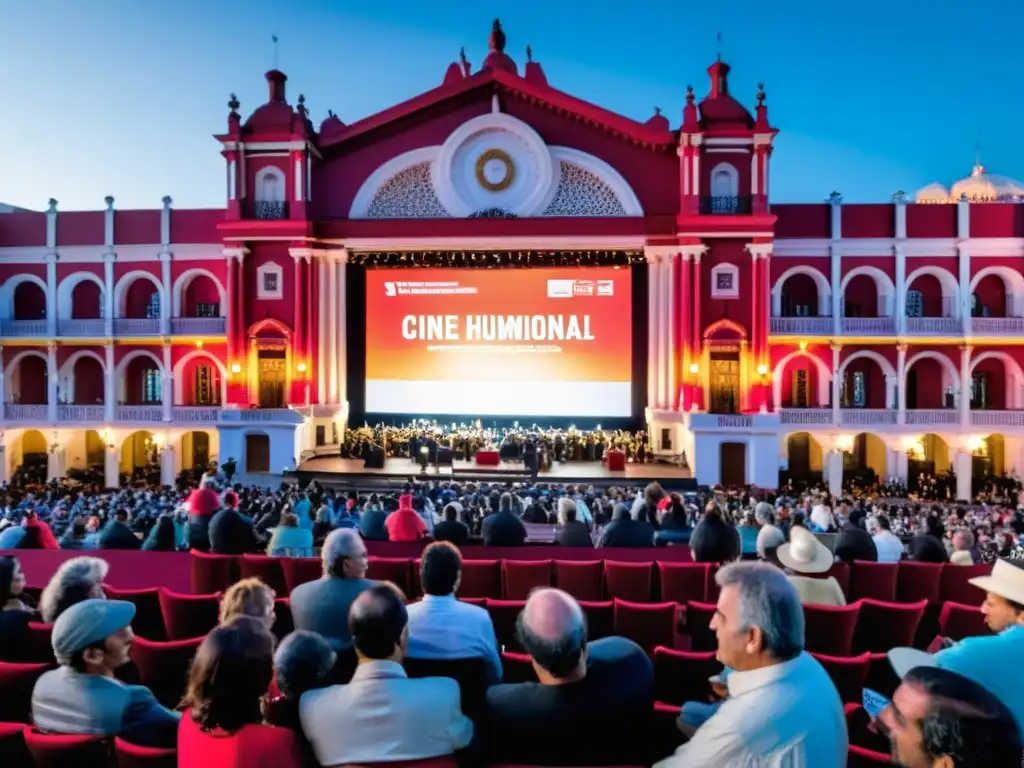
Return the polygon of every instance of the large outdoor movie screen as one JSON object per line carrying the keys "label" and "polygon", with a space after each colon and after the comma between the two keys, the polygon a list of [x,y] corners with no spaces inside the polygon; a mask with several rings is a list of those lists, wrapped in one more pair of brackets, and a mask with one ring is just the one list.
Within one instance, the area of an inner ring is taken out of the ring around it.
{"label": "large outdoor movie screen", "polygon": [[609,267],[574,268],[474,269],[369,269],[366,274],[366,410],[371,413],[483,416],[624,417],[631,416],[631,292],[630,269]]}

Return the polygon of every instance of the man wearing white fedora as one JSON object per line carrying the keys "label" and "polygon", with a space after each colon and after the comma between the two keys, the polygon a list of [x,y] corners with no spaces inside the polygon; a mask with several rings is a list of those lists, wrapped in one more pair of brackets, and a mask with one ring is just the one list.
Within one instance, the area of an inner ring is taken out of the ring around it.
{"label": "man wearing white fedora", "polygon": [[1019,727],[1024,730],[1024,610],[1024,563],[999,559],[994,565],[991,575],[972,578],[969,583],[986,591],[986,597],[981,607],[986,623],[994,634],[989,636],[969,637],[933,655],[911,648],[896,648],[889,652],[889,659],[897,675],[902,678],[911,668],[923,666],[934,666],[956,672],[982,685],[998,697],[1013,713]]}
{"label": "man wearing white fedora", "polygon": [[790,541],[778,547],[776,554],[777,559],[788,571],[788,578],[798,592],[802,604],[812,603],[833,606],[845,606],[847,601],[835,577],[820,578],[814,575],[826,573],[834,564],[834,557],[831,551],[817,539],[815,535],[801,526],[795,526],[790,529]]}

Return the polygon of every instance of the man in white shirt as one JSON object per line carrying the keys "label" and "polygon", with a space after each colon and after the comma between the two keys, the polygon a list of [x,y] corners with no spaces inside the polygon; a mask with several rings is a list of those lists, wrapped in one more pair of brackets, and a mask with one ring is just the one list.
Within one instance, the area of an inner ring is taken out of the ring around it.
{"label": "man in white shirt", "polygon": [[872,537],[875,543],[878,555],[878,563],[897,563],[902,559],[904,552],[903,542],[891,531],[891,523],[886,515],[878,515],[873,522],[878,530]]}
{"label": "man in white shirt", "polygon": [[781,569],[766,564],[745,562],[729,564],[716,573],[716,583],[722,588],[711,627],[716,632],[718,643],[717,659],[732,671],[727,680],[728,695],[717,712],[698,729],[691,739],[671,756],[657,763],[655,768],[738,768],[755,765],[774,766],[792,765],[819,768],[843,768],[847,761],[848,738],[843,706],[835,686],[821,665],[804,651],[804,617],[799,597]]}
{"label": "man in white shirt", "polygon": [[837,526],[831,508],[819,500],[814,506],[810,514],[810,521],[824,532],[832,531],[836,530]]}
{"label": "man in white shirt", "polygon": [[502,668],[494,626],[488,612],[481,607],[457,601],[456,594],[461,578],[462,559],[458,548],[449,542],[442,541],[430,544],[422,553],[420,579],[424,596],[422,600],[407,607],[409,627],[408,657],[416,659],[455,659],[482,658],[488,665],[491,684],[502,681]]}

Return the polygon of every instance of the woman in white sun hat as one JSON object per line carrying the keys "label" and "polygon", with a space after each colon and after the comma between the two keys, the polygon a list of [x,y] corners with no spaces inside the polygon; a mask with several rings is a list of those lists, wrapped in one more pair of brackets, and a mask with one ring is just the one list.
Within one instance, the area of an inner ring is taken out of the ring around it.
{"label": "woman in white sun hat", "polygon": [[790,529],[790,541],[778,547],[776,554],[778,560],[787,571],[788,577],[800,596],[801,602],[834,606],[846,606],[846,599],[836,579],[831,576],[824,578],[814,576],[825,573],[833,566],[834,560],[832,552],[812,533],[803,527],[795,526]]}

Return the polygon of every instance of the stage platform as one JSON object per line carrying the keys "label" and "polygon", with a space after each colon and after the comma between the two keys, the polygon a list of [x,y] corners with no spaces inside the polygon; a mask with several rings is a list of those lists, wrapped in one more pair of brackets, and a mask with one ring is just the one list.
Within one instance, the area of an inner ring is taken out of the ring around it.
{"label": "stage platform", "polygon": [[[291,475],[303,483],[314,479],[323,486],[338,487],[393,485],[411,479],[429,479],[464,482],[527,482],[532,479],[522,462],[505,461],[496,466],[477,465],[474,461],[455,460],[451,467],[428,466],[425,474],[407,458],[387,458],[383,469],[365,469],[362,459],[346,459],[336,456],[315,456],[301,463]],[[539,473],[536,482],[583,483],[604,487],[618,485],[642,485],[657,480],[667,488],[689,490],[696,487],[689,469],[662,463],[627,464],[624,472],[611,472],[604,463],[595,461],[555,463],[551,470]]]}

